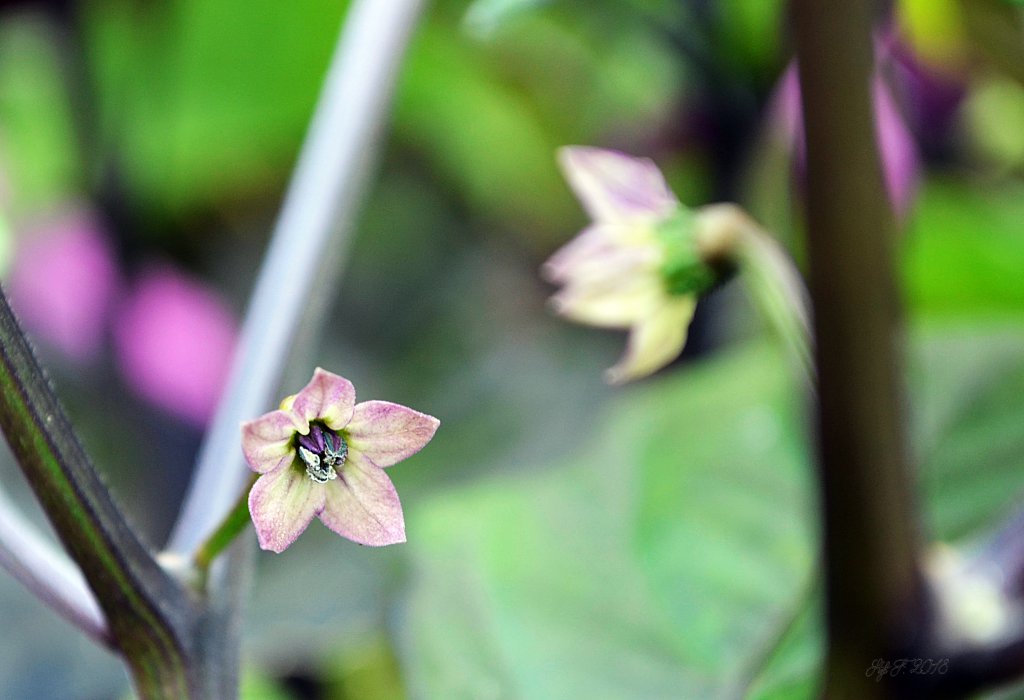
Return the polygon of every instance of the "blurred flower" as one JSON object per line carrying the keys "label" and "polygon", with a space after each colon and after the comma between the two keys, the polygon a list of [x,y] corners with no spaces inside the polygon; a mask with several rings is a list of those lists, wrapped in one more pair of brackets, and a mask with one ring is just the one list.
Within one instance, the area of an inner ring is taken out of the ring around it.
{"label": "blurred flower", "polygon": [[199,426],[205,425],[213,413],[225,382],[236,339],[236,326],[233,316],[221,299],[208,287],[170,267],[156,267],[144,273],[118,311],[114,329],[114,340],[120,369],[133,388],[147,400]]}
{"label": "blurred flower", "polygon": [[383,469],[413,455],[429,442],[439,425],[438,419],[391,402],[371,401],[355,404],[355,389],[348,380],[317,367],[310,383],[294,396],[286,398],[279,409],[242,425],[242,449],[251,468],[261,475],[249,493],[249,508],[262,549],[282,552],[304,531],[315,515],[333,531],[359,544],[381,546],[405,541],[404,518],[397,492]]}
{"label": "blurred flower", "polygon": [[[876,73],[872,81],[872,94],[875,112],[875,131],[882,163],[885,183],[890,201],[898,216],[903,217],[909,209],[917,190],[919,167],[916,143],[899,111],[887,83]],[[776,90],[775,111],[782,120],[786,136],[795,152],[802,171],[805,158],[805,144],[800,85],[797,67],[794,61],[783,75]]]}
{"label": "blurred flower", "polygon": [[559,152],[560,163],[569,183],[595,222],[557,252],[544,264],[543,273],[548,280],[563,286],[550,300],[557,313],[572,320],[594,326],[630,329],[626,354],[605,374],[609,382],[619,383],[646,376],[667,365],[682,351],[699,294],[712,286],[720,276],[702,251],[711,241],[703,240],[704,210],[690,211],[683,207],[669,190],[659,170],[650,160],[633,158],[617,152],[585,147],[566,147]]}
{"label": "blurred flower", "polygon": [[923,152],[942,154],[951,148],[951,136],[957,127],[960,107],[968,93],[966,76],[947,73],[926,62],[903,43],[894,43],[892,48],[893,62],[893,77],[906,99],[908,121],[913,127],[913,131]]}
{"label": "blurred flower", "polygon": [[86,212],[76,212],[55,220],[39,229],[25,234],[19,239],[13,267],[7,284],[12,303],[27,328],[45,342],[50,343],[73,361],[82,362],[92,359],[100,349],[107,320],[120,284],[118,272],[111,248],[102,230]]}

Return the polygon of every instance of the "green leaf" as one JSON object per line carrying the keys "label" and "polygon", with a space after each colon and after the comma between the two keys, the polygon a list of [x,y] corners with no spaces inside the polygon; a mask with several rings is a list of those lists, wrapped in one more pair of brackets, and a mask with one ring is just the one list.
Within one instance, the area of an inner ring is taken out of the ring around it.
{"label": "green leaf", "polygon": [[593,437],[594,448],[585,460],[441,496],[427,508],[411,514],[410,530],[417,533],[414,586],[408,604],[403,648],[413,695],[429,697],[477,697],[488,693],[527,698],[713,697],[737,693],[754,680],[753,673],[801,608],[809,582],[814,549],[807,514],[813,510],[797,428],[799,409],[776,353],[758,347],[625,393]]}
{"label": "green leaf", "polygon": [[989,326],[933,334],[916,357],[917,450],[922,468],[922,481],[932,534],[939,539],[956,540],[979,534],[996,526],[1024,501],[1024,436],[1020,418],[1024,413],[1024,336],[1021,326]]}
{"label": "green leaf", "polygon": [[[758,344],[625,391],[595,425],[586,456],[567,465],[556,462],[445,493],[409,513],[413,567],[399,640],[403,669],[413,697],[610,698],[742,697],[763,700],[810,698],[816,693],[822,634],[814,569],[816,514],[804,436],[804,405],[788,381],[782,356]],[[1024,326],[973,326],[924,332],[910,354],[913,442],[922,466],[923,516],[942,539],[975,537],[998,525],[1024,494],[1024,437],[1018,427],[1024,403]]]}
{"label": "green leaf", "polygon": [[144,203],[164,212],[181,213],[226,199],[234,200],[276,188],[293,164],[312,111],[342,19],[342,7],[328,0],[297,4],[235,0],[195,0],[144,6],[124,0],[102,0],[85,8],[87,45],[97,78],[101,131],[128,183]]}
{"label": "green leaf", "polygon": [[913,230],[908,233],[904,253],[906,286],[911,306],[916,312],[937,316],[1020,315],[1024,305],[1024,238],[1021,234],[1020,222],[1024,216],[1024,192],[1020,183],[1009,183],[980,190],[951,182],[931,181],[922,193]]}
{"label": "green leaf", "polygon": [[474,0],[467,9],[463,19],[464,24],[468,31],[480,37],[486,37],[495,31],[500,25],[516,15],[527,12],[547,3],[550,0]]}
{"label": "green leaf", "polygon": [[21,18],[7,17],[0,27],[0,134],[3,140],[3,167],[6,179],[10,180],[13,207],[21,213],[50,205],[76,189],[81,174],[78,161],[78,148],[58,55],[47,25],[36,18],[26,16]]}

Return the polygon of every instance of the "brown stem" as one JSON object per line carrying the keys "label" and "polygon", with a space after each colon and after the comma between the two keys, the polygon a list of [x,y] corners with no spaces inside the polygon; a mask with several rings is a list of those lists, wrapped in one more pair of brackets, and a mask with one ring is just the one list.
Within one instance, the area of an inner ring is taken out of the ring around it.
{"label": "brown stem", "polygon": [[886,685],[867,678],[865,672],[874,659],[899,652],[909,641],[922,599],[904,428],[901,364],[900,308],[893,270],[894,223],[884,190],[875,139],[870,87],[873,65],[871,26],[874,3],[863,0],[792,0],[792,19],[799,63],[807,147],[807,231],[818,375],[818,448],[823,525],[828,641],[825,693],[828,698],[888,697]]}

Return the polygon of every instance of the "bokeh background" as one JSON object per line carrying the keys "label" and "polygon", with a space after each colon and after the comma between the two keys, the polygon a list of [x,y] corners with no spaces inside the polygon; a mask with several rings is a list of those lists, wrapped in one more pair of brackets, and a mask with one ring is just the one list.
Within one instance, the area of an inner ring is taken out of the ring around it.
{"label": "bokeh background", "polygon": [[[803,397],[739,285],[729,283],[702,302],[684,358],[655,377],[623,389],[605,387],[600,374],[622,352],[623,334],[571,326],[549,314],[537,267],[587,222],[555,167],[554,152],[562,144],[595,144],[655,158],[683,202],[739,201],[801,257],[799,108],[782,0],[647,0],[437,0],[431,3],[405,61],[372,189],[358,219],[340,290],[312,362],[353,379],[360,397],[398,401],[442,418],[442,428],[427,450],[390,471],[405,504],[410,543],[382,550],[359,548],[316,525],[283,555],[260,554],[247,616],[244,694],[253,698],[811,698],[820,656],[815,568],[817,522]],[[221,387],[246,301],[346,11],[346,3],[324,0],[57,0],[0,4],[0,267],[5,285],[89,450],[134,523],[155,547],[167,535]],[[908,379],[914,447],[921,469],[922,526],[933,538],[969,547],[1019,507],[1024,486],[1024,68],[1021,13],[1012,3],[900,0],[879,23],[875,96],[890,196],[902,222],[900,270],[908,318]],[[0,698],[123,698],[128,681],[115,657],[89,644],[5,575],[0,577]],[[0,468],[3,486],[42,524],[19,472],[5,453]]]}

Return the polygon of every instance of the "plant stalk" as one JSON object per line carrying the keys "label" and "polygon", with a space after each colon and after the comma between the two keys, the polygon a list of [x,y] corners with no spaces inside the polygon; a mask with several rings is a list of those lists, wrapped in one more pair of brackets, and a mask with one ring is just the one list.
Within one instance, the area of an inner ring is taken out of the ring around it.
{"label": "plant stalk", "polygon": [[13,314],[4,295],[0,293],[0,425],[15,456],[62,543],[79,566],[105,614],[111,637],[131,670],[137,692],[145,698],[192,698],[199,682],[188,675],[191,652],[188,642],[197,611],[181,586],[161,568],[133,532],[111,498],[82,447]]}
{"label": "plant stalk", "polygon": [[887,686],[865,677],[873,659],[892,656],[912,644],[923,606],[905,427],[902,369],[901,309],[893,269],[895,226],[884,188],[875,135],[870,83],[873,71],[872,21],[877,5],[867,0],[792,0],[791,11],[799,65],[807,150],[806,222],[818,385],[817,425],[819,482],[824,529],[824,553],[828,647],[824,695],[830,698],[889,698]]}

